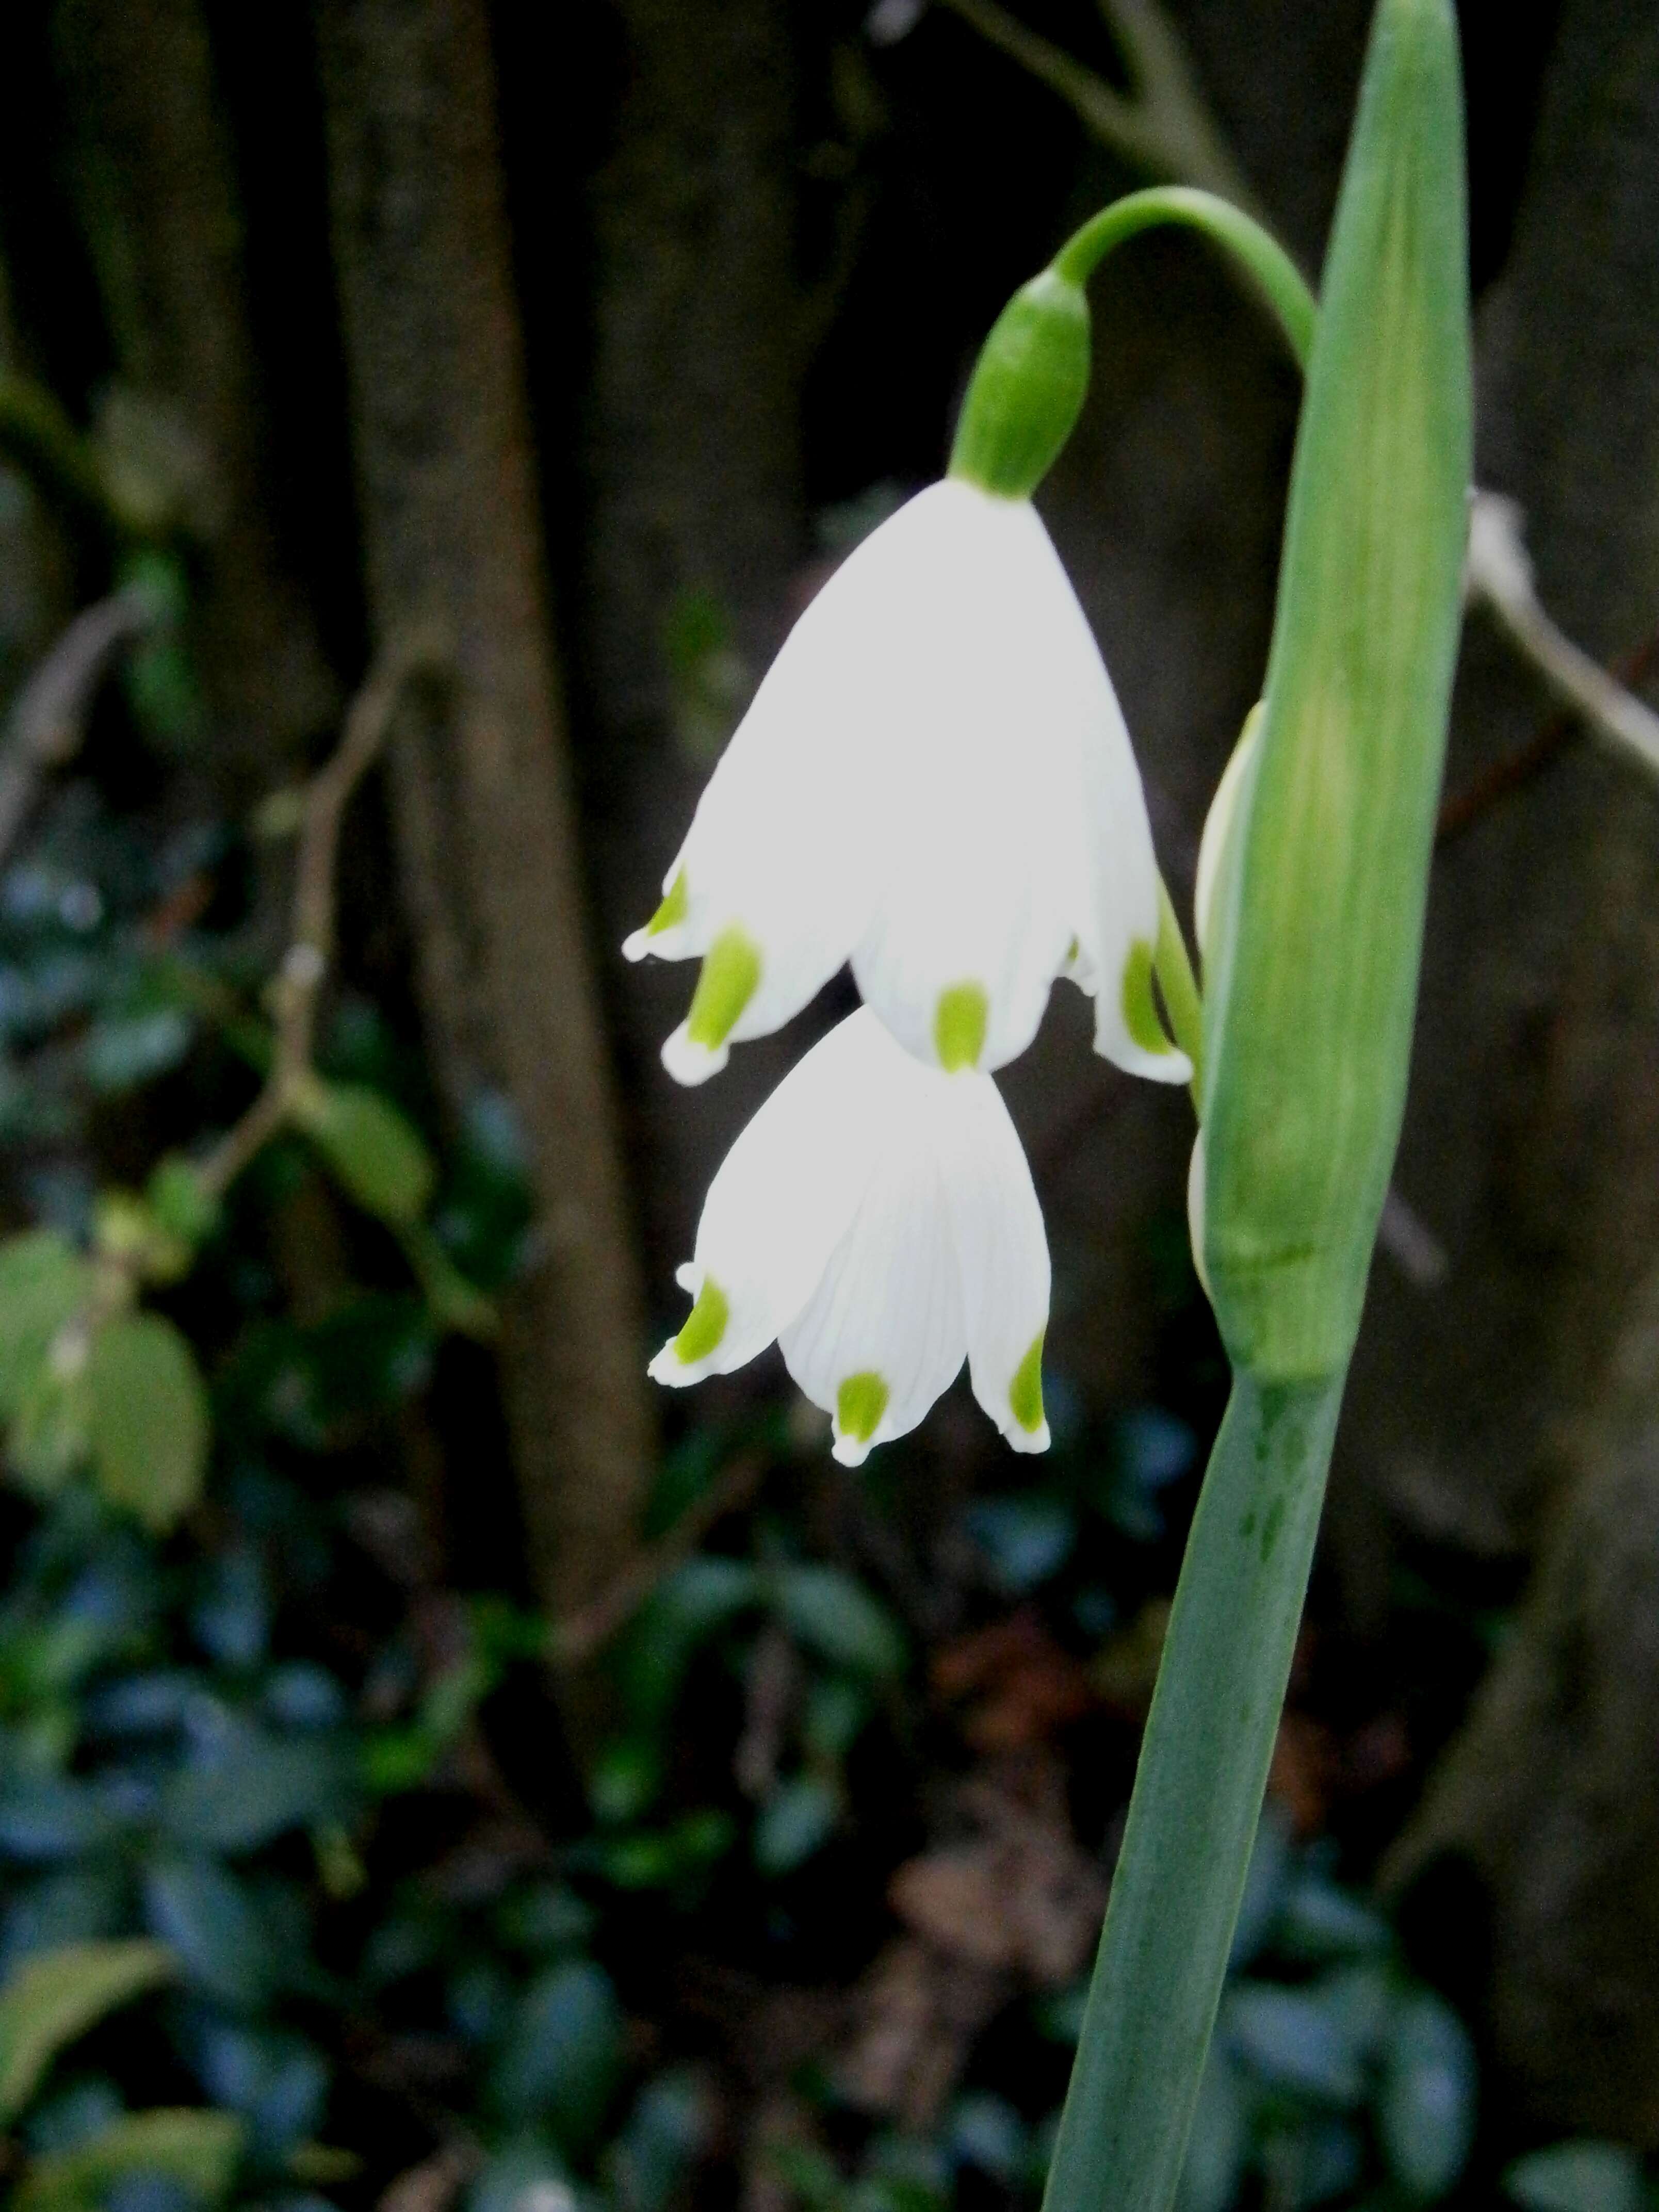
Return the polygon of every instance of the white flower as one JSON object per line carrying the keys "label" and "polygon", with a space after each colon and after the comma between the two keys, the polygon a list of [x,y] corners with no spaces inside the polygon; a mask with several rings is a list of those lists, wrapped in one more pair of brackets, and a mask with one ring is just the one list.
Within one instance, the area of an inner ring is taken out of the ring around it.
{"label": "white flower", "polygon": [[974,1395],[1012,1446],[1030,1452],[1048,1446],[1040,1367],[1051,1276],[1042,1216],[1021,1146],[994,1083],[979,1073],[944,1074],[902,1051],[872,1012],[860,1008],[803,1056],[741,1133],[712,1182],[698,1227],[695,1259],[677,1278],[696,1301],[685,1324],[650,1364],[655,1379],[678,1386],[744,1364],[775,1338],[797,1384],[833,1418],[835,1456],[856,1466],[873,1445],[913,1429],[968,1358]]}
{"label": "white flower", "polygon": [[681,1081],[697,1082],[725,1064],[730,1042],[765,1033],[790,1018],[848,958],[862,995],[913,1054],[943,1069],[994,1068],[1019,1054],[1035,1035],[1054,976],[1067,973],[1096,995],[1096,1048],[1126,1068],[1169,1081],[1187,1080],[1188,1062],[1163,1036],[1150,988],[1158,920],[1158,879],[1140,781],[1119,706],[1087,623],[1035,507],[948,478],[910,501],[860,544],[823,586],[788,636],[706,789],[653,920],[624,945],[627,956],[704,959],[689,1016],[664,1047],[664,1061]]}

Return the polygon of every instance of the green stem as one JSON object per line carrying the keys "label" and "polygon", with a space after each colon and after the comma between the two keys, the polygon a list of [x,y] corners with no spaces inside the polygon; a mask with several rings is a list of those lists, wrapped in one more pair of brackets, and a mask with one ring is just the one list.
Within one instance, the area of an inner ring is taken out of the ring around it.
{"label": "green stem", "polygon": [[1298,365],[1306,368],[1318,314],[1314,295],[1291,259],[1261,224],[1224,199],[1194,188],[1169,185],[1140,191],[1116,201],[1085,222],[1061,249],[1051,265],[1059,275],[1081,286],[1108,252],[1145,229],[1167,223],[1179,223],[1206,234],[1246,270],[1275,313]]}
{"label": "green stem", "polygon": [[1175,1040],[1191,1061],[1194,1072],[1190,1088],[1195,1108],[1201,1097],[1203,1015],[1201,998],[1182,927],[1168,890],[1160,874],[1158,931],[1154,953],[1154,969]]}
{"label": "green stem", "polygon": [[1214,1447],[1182,1566],[1044,2203],[1044,2212],[1167,2212],[1175,2197],[1266,1784],[1313,1553],[1344,1376],[1271,1384],[1239,1373]]}

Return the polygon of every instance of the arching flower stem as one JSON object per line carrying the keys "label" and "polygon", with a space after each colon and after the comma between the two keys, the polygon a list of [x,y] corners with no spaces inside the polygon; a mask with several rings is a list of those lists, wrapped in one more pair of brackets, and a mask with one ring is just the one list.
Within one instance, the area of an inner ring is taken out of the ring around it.
{"label": "arching flower stem", "polygon": [[1314,295],[1289,255],[1261,224],[1237,207],[1211,192],[1188,186],[1164,185],[1125,196],[1093,216],[1076,231],[1050,264],[1055,273],[1073,283],[1084,284],[1109,252],[1145,230],[1170,223],[1204,233],[1243,266],[1274,313],[1298,366],[1305,369],[1318,317]]}

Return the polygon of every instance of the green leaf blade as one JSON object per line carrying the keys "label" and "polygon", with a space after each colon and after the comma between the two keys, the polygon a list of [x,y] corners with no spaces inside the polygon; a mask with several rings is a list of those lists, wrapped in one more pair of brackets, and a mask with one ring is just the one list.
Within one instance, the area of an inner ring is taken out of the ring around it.
{"label": "green leaf blade", "polygon": [[168,1978],[173,1970],[172,1954],[160,1942],[135,1940],[68,1944],[28,1958],[0,1988],[0,2125],[9,2124],[27,2103],[55,2055],[106,2014]]}
{"label": "green leaf blade", "polygon": [[99,1486],[109,1501],[129,1510],[153,1534],[166,1534],[199,1497],[209,1452],[210,1421],[205,1389],[191,1349],[177,1327],[159,1314],[143,1313],[120,1316],[101,1327],[93,1340],[89,1364],[92,1453]]}
{"label": "green leaf blade", "polygon": [[332,1174],[349,1196],[368,1212],[394,1227],[410,1228],[423,1218],[435,1184],[436,1170],[428,1146],[408,1119],[380,1092],[362,1084],[319,1084],[308,1086],[296,1106],[296,1118],[322,1153]]}

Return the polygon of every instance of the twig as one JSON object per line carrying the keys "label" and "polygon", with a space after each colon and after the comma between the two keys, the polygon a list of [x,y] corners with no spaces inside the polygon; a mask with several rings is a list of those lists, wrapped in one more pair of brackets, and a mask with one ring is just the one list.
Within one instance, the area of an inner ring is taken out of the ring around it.
{"label": "twig", "polygon": [[[1526,743],[1486,768],[1443,801],[1438,818],[1437,844],[1443,847],[1462,836],[1507,797],[1534,779],[1583,734],[1586,724],[1577,711],[1563,711],[1552,715]],[[1612,673],[1626,690],[1644,682],[1659,666],[1659,629],[1614,666]]]}
{"label": "twig", "polygon": [[23,686],[9,716],[8,744],[0,763],[0,863],[3,863],[31,809],[47,770],[70,759],[78,749],[96,689],[116,652],[155,624],[158,611],[152,598],[138,587],[130,586],[92,605],[76,616]]}
{"label": "twig", "polygon": [[395,641],[385,650],[351,704],[340,747],[306,789],[297,860],[291,939],[272,986],[276,1016],[275,1046],[264,1084],[253,1103],[196,1172],[205,1194],[218,1199],[289,1117],[297,1092],[310,1075],[318,1000],[333,957],[336,915],[336,865],[341,830],[349,798],[378,756],[406,684],[418,673],[441,670],[445,658],[436,637],[422,630]]}
{"label": "twig", "polygon": [[[1068,52],[1032,31],[994,0],[941,0],[991,44],[1066,100],[1097,138],[1152,174],[1210,190],[1261,219],[1261,210],[1197,85],[1178,34],[1157,0],[1097,0],[1122,52],[1134,92],[1123,94]],[[1505,638],[1573,714],[1659,775],[1659,717],[1553,624],[1537,599],[1522,536],[1520,511],[1511,501],[1476,489],[1473,493],[1468,594],[1490,607]],[[1528,748],[1443,809],[1439,834],[1443,842],[1460,833],[1500,797],[1535,774],[1571,742],[1572,725],[1558,719]]]}
{"label": "twig", "polygon": [[1032,30],[996,0],[943,0],[949,8],[986,40],[1066,100],[1096,137],[1151,177],[1206,188],[1258,217],[1261,208],[1208,109],[1178,33],[1155,0],[1100,0],[1101,11],[1121,52],[1133,89],[1123,94],[1066,51]]}
{"label": "twig", "polygon": [[666,1533],[653,1544],[642,1547],[599,1595],[579,1612],[554,1625],[550,1641],[550,1662],[558,1667],[580,1667],[593,1656],[628,1621],[672,1570],[684,1559],[720,1519],[747,1504],[766,1474],[769,1462],[762,1451],[754,1449],[735,1456],[714,1484],[678,1517]]}
{"label": "twig", "polygon": [[1557,628],[1538,600],[1523,537],[1523,516],[1516,501],[1477,490],[1473,495],[1466,583],[1469,600],[1488,606],[1504,632],[1534,665],[1562,703],[1652,775],[1659,775],[1659,717]]}

